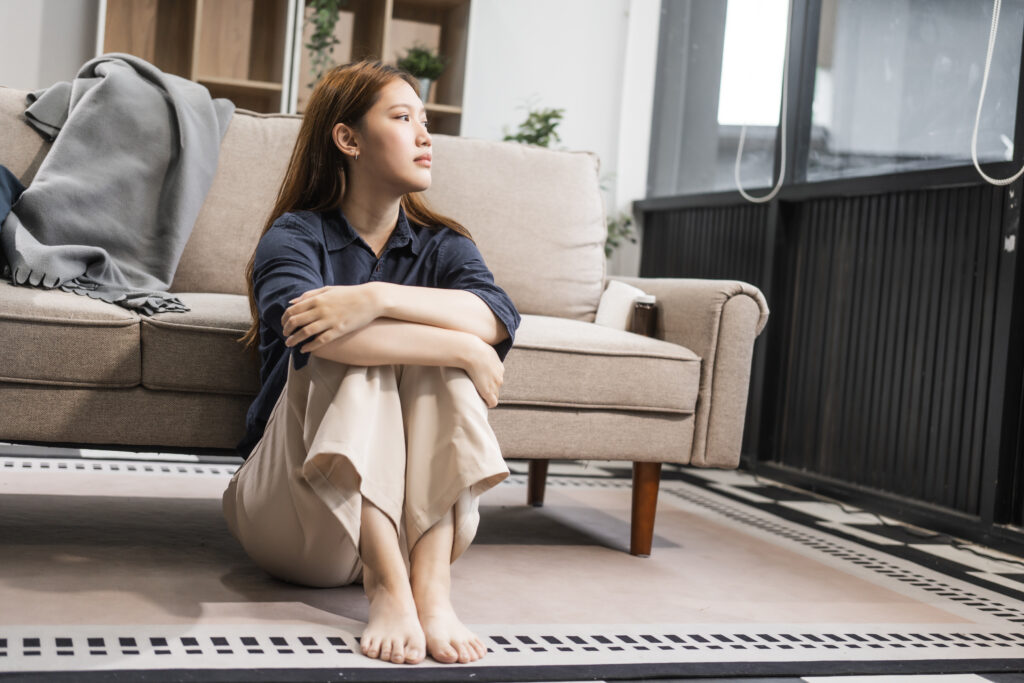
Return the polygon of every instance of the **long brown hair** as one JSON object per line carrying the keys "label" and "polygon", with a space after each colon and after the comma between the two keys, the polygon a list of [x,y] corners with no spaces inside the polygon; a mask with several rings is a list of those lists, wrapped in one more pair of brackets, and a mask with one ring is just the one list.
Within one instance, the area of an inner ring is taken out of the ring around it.
{"label": "long brown hair", "polygon": [[[286,172],[273,207],[263,227],[260,237],[266,234],[277,218],[286,212],[299,210],[322,211],[334,210],[341,206],[345,191],[348,159],[333,142],[332,132],[337,122],[356,127],[378,99],[380,90],[395,78],[401,78],[410,84],[419,96],[419,81],[406,72],[377,60],[364,60],[332,68],[324,74],[311,93]],[[422,226],[438,230],[448,227],[472,240],[469,231],[455,220],[435,212],[427,204],[420,192],[403,194],[400,201],[408,219]],[[259,315],[255,297],[253,278],[255,249],[245,270],[252,321],[246,333],[238,339],[247,347],[253,347],[258,339]]]}

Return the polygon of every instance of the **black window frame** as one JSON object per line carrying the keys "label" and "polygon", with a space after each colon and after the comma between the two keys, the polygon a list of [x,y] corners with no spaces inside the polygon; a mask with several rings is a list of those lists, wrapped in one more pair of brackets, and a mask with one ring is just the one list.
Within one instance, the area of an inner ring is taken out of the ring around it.
{"label": "black window frame", "polygon": [[[809,152],[822,0],[791,0],[789,31],[787,38],[788,77],[785,81],[789,99],[786,119],[777,126],[771,186],[744,187],[745,192],[756,197],[765,196],[778,181],[782,152],[782,125],[787,126],[786,155],[786,172],[779,192],[769,203],[796,201],[829,196],[855,196],[880,192],[947,187],[984,182],[971,161],[951,164],[940,168],[905,170],[808,181],[806,175]],[[645,198],[634,202],[634,215],[640,217],[644,211],[694,206],[720,205],[744,200],[737,189],[729,189]],[[1017,90],[1013,158],[1008,161],[979,162],[982,170],[992,178],[1009,178],[1024,165],[1024,47],[1022,47]]]}

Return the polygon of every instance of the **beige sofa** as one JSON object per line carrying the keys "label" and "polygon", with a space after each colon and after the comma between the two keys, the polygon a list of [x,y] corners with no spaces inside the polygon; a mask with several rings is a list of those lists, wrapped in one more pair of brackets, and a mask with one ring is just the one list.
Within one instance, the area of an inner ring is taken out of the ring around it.
{"label": "beige sofa", "polygon": [[[506,458],[530,459],[529,503],[541,505],[546,464],[551,459],[623,460],[635,463],[631,554],[649,555],[661,462],[735,469],[739,460],[753,343],[768,319],[767,305],[756,287],[737,281],[617,278],[655,295],[660,305],[656,339],[593,323],[607,280],[603,246],[606,235],[596,155],[435,134],[433,183],[425,195],[439,211],[457,218],[471,231],[496,279],[516,304],[523,318],[506,361],[505,381],[490,419]],[[258,388],[258,360],[236,341],[250,321],[243,271],[280,183],[301,118],[237,110],[222,142],[218,170],[179,265],[171,288],[192,310],[146,317],[85,296],[0,282],[0,406],[0,440],[23,443],[115,445],[163,449],[232,449],[243,434],[245,412]],[[25,91],[0,87],[0,160],[28,186],[50,146],[24,122]]]}

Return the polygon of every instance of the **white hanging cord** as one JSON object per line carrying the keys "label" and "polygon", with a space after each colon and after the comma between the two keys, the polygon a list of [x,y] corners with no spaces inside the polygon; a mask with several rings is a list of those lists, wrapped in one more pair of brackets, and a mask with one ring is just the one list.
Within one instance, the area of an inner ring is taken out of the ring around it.
{"label": "white hanging cord", "polygon": [[[993,185],[1004,186],[1014,182],[1024,174],[1024,167],[1011,177],[1002,179],[995,179],[990,177],[983,172],[979,164],[977,152],[977,142],[983,101],[987,85],[996,36],[1001,5],[1001,0],[994,0],[992,21],[983,78],[971,143],[971,151],[973,164],[982,178]],[[1019,143],[1015,139],[1014,144]]]}
{"label": "white hanging cord", "polygon": [[742,125],[734,169],[734,178],[739,193],[748,201],[754,203],[765,203],[774,198],[781,189],[785,175],[786,151],[786,123],[788,94],[787,90],[789,45],[787,30],[787,39],[785,43],[783,73],[782,94],[781,133],[781,153],[779,174],[777,183],[769,193],[761,197],[755,197],[749,194],[743,189],[740,179],[740,165],[746,132],[746,125]]}

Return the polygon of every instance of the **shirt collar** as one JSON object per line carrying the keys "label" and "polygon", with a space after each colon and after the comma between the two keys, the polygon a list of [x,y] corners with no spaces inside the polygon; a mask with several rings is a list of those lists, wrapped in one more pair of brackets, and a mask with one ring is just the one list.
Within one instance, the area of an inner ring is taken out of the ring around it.
{"label": "shirt collar", "polygon": [[[325,231],[326,244],[329,251],[333,251],[345,248],[359,237],[358,233],[352,228],[340,208],[329,213],[331,226]],[[394,249],[409,243],[414,254],[418,255],[420,251],[420,240],[417,232],[412,229],[403,207],[399,204],[399,213],[396,226],[389,239]]]}

